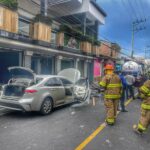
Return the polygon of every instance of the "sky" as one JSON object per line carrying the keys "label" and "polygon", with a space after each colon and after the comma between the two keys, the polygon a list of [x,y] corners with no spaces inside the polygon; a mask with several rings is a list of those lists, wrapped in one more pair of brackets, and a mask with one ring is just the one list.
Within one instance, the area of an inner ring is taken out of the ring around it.
{"label": "sky", "polygon": [[[132,23],[133,21],[146,20],[145,22],[139,23],[136,27],[137,29],[146,27],[146,29],[135,32],[134,49],[134,56],[145,56],[145,48],[147,51],[149,45],[150,47],[150,0],[97,0],[97,3],[99,3],[100,7],[105,11],[107,15],[105,24],[100,26],[99,34],[99,38],[102,39],[106,39],[112,42],[115,42],[119,44],[122,48],[124,53],[130,55],[131,53],[131,49],[132,29]],[[150,53],[146,53],[148,56]]]}

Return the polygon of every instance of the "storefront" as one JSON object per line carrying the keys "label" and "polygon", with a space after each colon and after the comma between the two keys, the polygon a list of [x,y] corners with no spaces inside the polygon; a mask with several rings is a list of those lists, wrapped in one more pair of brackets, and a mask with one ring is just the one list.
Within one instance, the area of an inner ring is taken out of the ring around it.
{"label": "storefront", "polygon": [[33,55],[31,59],[31,69],[37,74],[51,75],[54,74],[54,58],[55,57],[49,56]]}
{"label": "storefront", "polygon": [[75,60],[74,59],[64,58],[62,59],[61,60],[61,70],[69,68],[75,68]]}
{"label": "storefront", "polygon": [[78,69],[80,72],[82,77],[84,77],[84,73],[85,75],[84,71],[85,65],[85,61],[83,60],[79,60],[78,63]]}
{"label": "storefront", "polygon": [[6,83],[9,79],[10,77],[9,76],[8,67],[17,66],[22,66],[22,53],[17,51],[6,51],[6,49],[1,51],[0,52],[0,83]]}
{"label": "storefront", "polygon": [[92,60],[88,60],[87,63],[87,76],[89,80],[89,81],[93,81],[94,76],[93,75],[94,68],[93,61]]}
{"label": "storefront", "polygon": [[98,60],[94,60],[94,80],[99,81],[103,73],[103,72],[102,69],[103,71],[102,66],[103,66],[100,60],[96,59]]}

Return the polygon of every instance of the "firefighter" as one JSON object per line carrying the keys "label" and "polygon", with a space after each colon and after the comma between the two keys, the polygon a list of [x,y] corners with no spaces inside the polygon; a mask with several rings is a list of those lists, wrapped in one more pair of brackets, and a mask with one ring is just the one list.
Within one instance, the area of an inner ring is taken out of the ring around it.
{"label": "firefighter", "polygon": [[105,75],[102,79],[100,83],[100,85],[104,90],[104,104],[106,108],[106,114],[107,112],[106,119],[106,123],[109,125],[114,125],[116,118],[117,114],[117,110],[119,102],[119,100],[121,97],[122,86],[121,81],[118,75],[114,73],[114,66],[110,64],[107,64],[105,67]]}
{"label": "firefighter", "polygon": [[140,89],[139,88],[141,98],[143,101],[141,105],[141,113],[140,120],[138,124],[139,125],[134,125],[133,128],[135,132],[141,134],[146,131],[146,128],[147,130],[149,123],[150,125],[150,80],[147,80]]}

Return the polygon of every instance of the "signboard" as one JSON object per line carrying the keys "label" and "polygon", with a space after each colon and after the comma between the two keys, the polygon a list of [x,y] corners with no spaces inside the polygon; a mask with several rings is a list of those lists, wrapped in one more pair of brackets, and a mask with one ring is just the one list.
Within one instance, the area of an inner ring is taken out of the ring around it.
{"label": "signboard", "polygon": [[101,65],[99,61],[97,60],[95,60],[94,63],[94,77],[100,76],[101,74]]}

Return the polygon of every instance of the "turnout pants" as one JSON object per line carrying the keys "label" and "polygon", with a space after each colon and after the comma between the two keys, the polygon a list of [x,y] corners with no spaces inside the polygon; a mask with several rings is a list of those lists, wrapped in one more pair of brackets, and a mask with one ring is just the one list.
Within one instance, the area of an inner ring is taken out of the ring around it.
{"label": "turnout pants", "polygon": [[117,116],[117,110],[119,102],[119,100],[117,99],[105,99],[104,102],[104,104],[106,108],[106,122],[109,124],[114,124],[115,122],[115,120]]}
{"label": "turnout pants", "polygon": [[146,131],[146,130],[148,127],[150,123],[150,110],[148,110],[141,108],[141,115],[140,120],[138,126],[138,130],[142,131]]}

